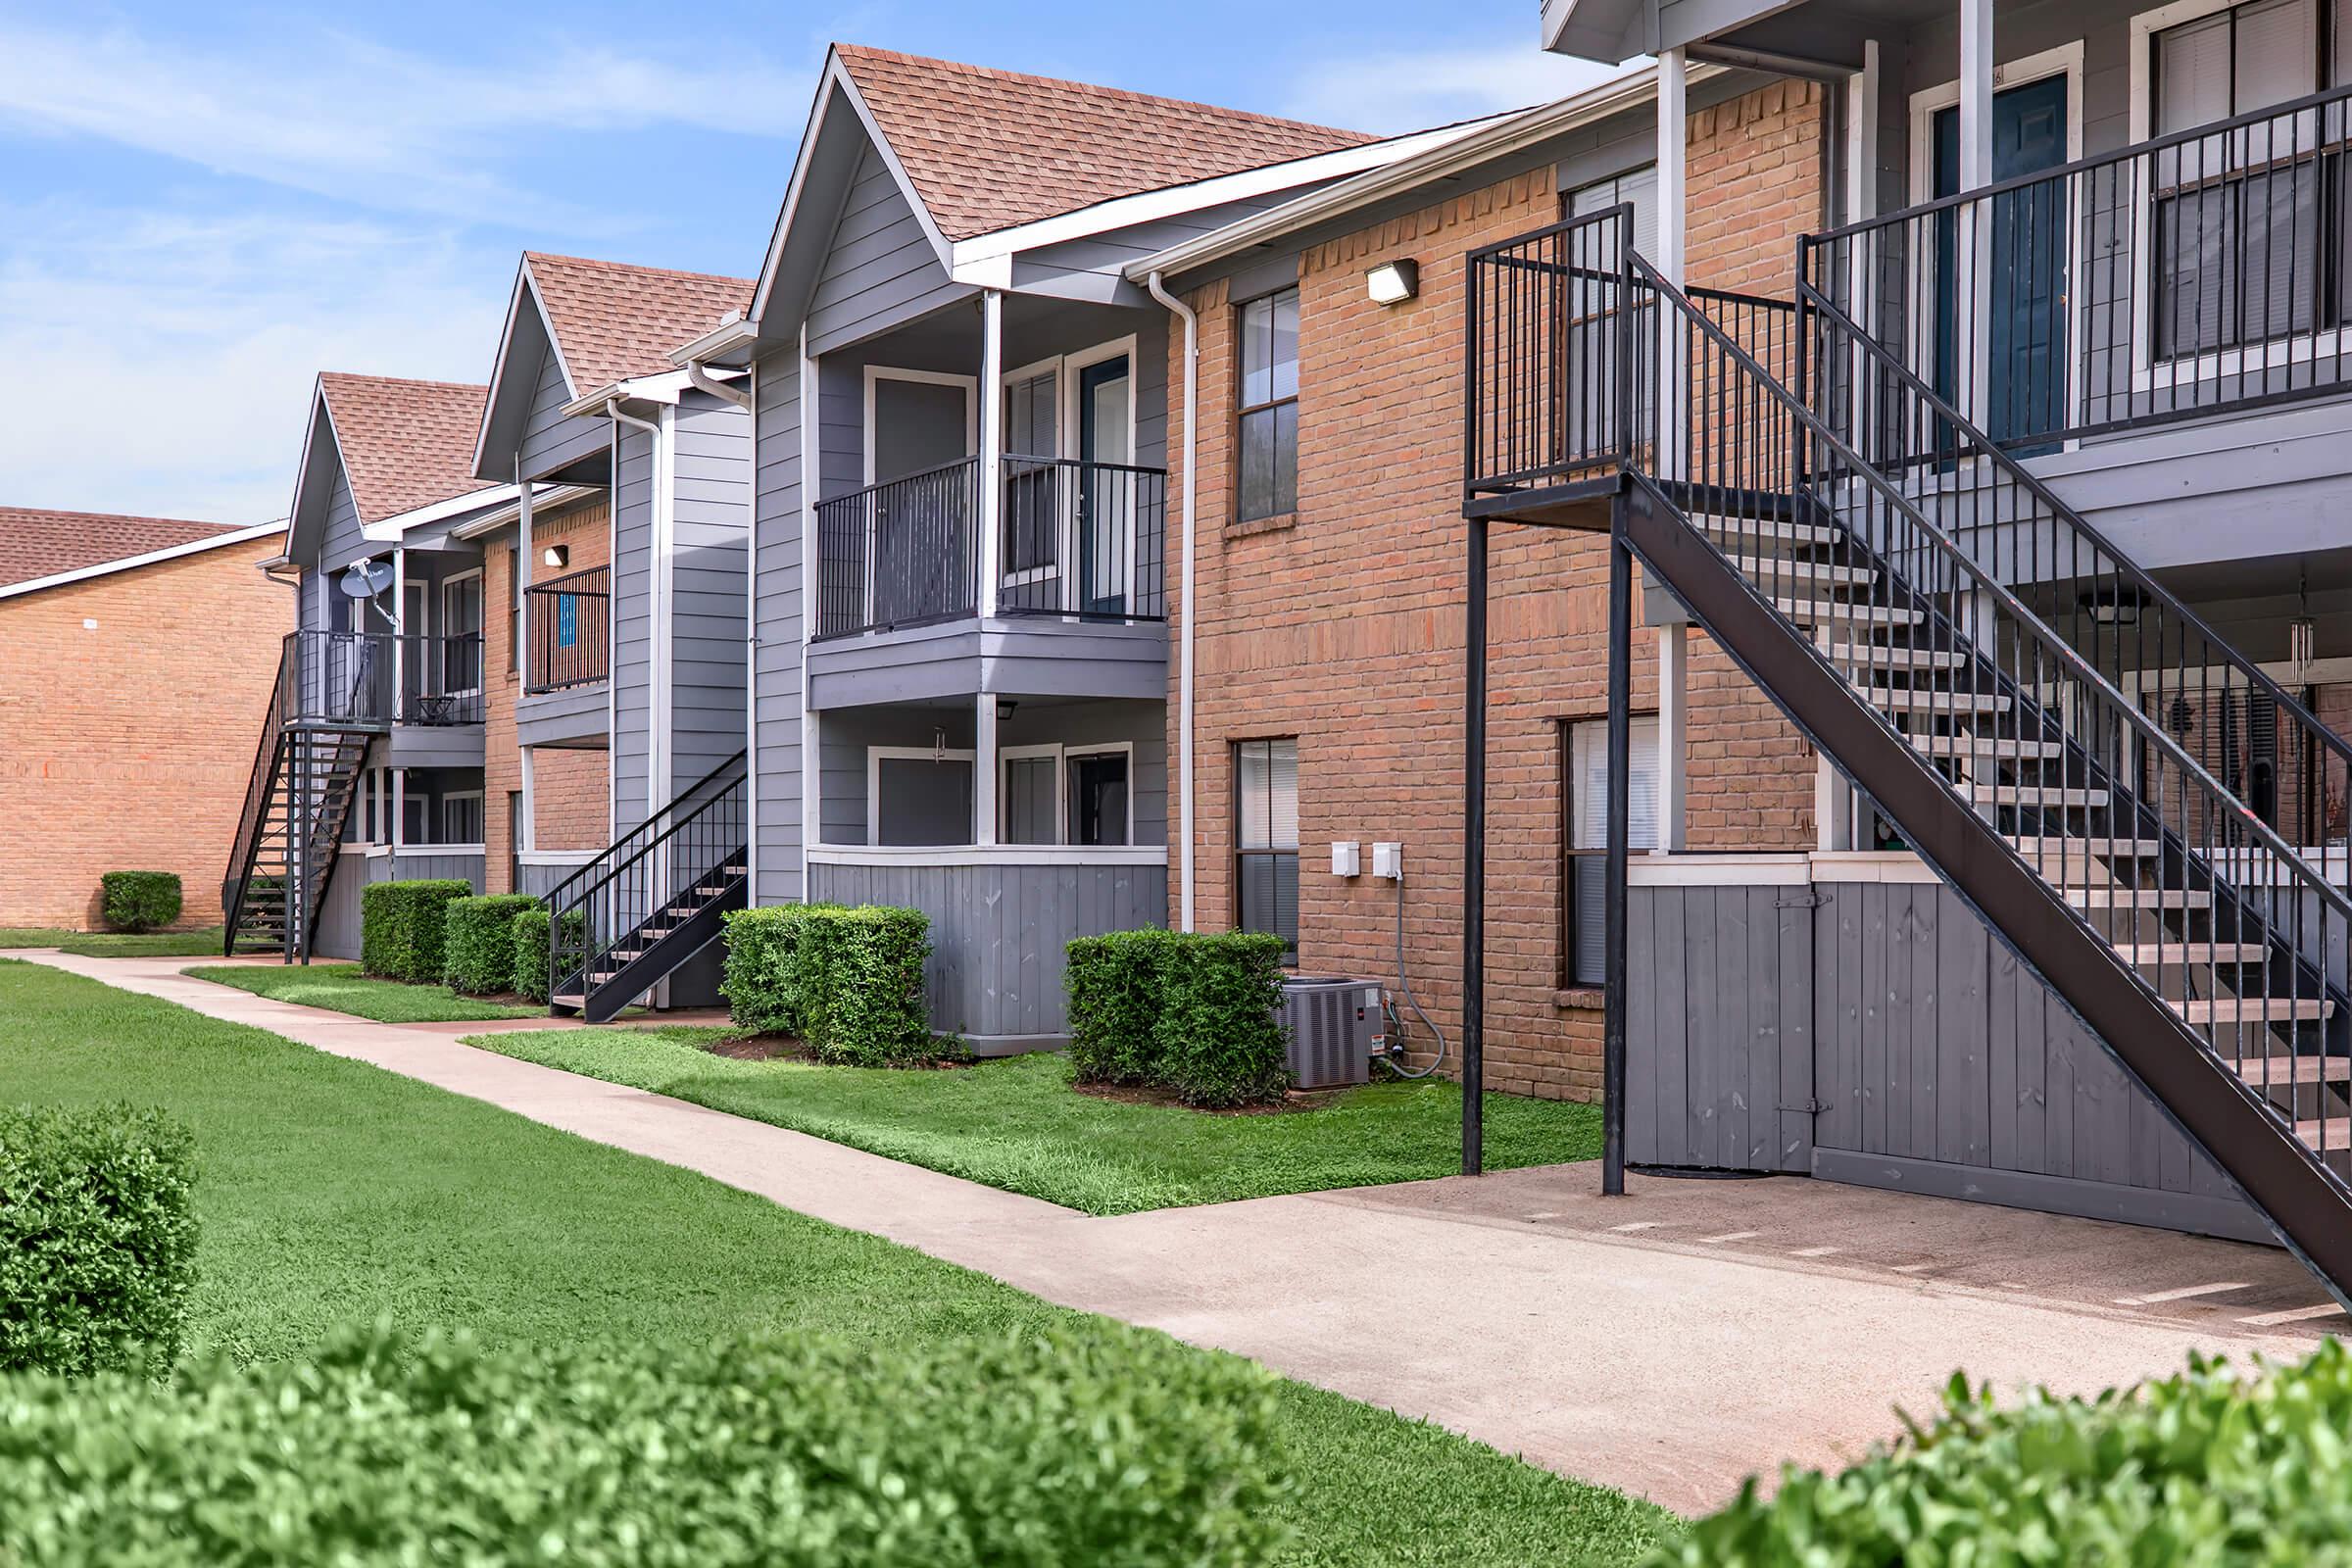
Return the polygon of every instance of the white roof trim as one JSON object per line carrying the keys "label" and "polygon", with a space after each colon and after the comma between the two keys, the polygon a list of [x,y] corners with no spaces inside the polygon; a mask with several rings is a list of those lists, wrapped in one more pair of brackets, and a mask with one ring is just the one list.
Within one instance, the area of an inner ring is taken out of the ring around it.
{"label": "white roof trim", "polygon": [[[569,507],[586,498],[601,496],[605,493],[604,487],[591,485],[570,485],[536,482],[532,499],[534,514]],[[462,524],[450,530],[450,537],[468,540],[480,538],[519,519],[520,506],[518,493],[514,501],[478,519]]]}
{"label": "white roof trim", "polygon": [[567,417],[602,417],[606,404],[614,398],[675,405],[692,384],[685,369],[653,373],[610,384],[577,397],[561,411]]}
{"label": "white roof trim", "polygon": [[408,530],[429,525],[485,506],[496,506],[501,499],[517,495],[517,486],[510,482],[490,485],[400,514],[376,522],[363,524],[362,537],[369,543],[398,543]]}
{"label": "white roof trim", "polygon": [[7,599],[168,562],[218,549],[258,541],[281,530],[286,524],[276,520],[230,530],[129,557],[120,558],[0,587],[0,599]]}
{"label": "white roof trim", "polygon": [[504,321],[473,453],[472,469],[477,475],[484,462],[488,427],[498,404],[514,329],[522,296],[527,292],[541,321],[542,330],[568,391],[576,391],[551,318],[539,294],[527,255],[521,260]]}
{"label": "white roof trim", "polygon": [[681,368],[698,363],[708,366],[720,357],[739,351],[756,340],[757,330],[742,312],[735,312],[701,336],[670,352],[667,359]]}
{"label": "white roof trim", "polygon": [[968,281],[963,270],[1013,254],[1320,180],[1348,177],[1443,147],[1529,112],[1513,112],[1185,183],[1109,199],[1085,208],[955,243],[953,273],[957,281]]}
{"label": "white roof trim", "polygon": [[[1155,270],[1171,275],[1276,239],[1307,224],[1344,214],[1457,171],[1534,145],[1564,132],[1636,107],[1655,97],[1657,69],[1650,65],[1552,104],[1475,123],[1467,134],[1422,149],[1380,168],[1142,258],[1122,270],[1128,279],[1140,282]],[[1693,83],[1723,74],[1729,67],[1693,61],[1688,70]]]}

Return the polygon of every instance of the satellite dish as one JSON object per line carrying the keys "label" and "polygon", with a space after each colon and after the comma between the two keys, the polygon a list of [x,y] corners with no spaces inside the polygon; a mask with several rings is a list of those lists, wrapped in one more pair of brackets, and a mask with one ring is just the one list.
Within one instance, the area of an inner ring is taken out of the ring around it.
{"label": "satellite dish", "polygon": [[341,592],[352,599],[372,599],[391,586],[395,570],[389,563],[378,561],[353,563],[338,581]]}

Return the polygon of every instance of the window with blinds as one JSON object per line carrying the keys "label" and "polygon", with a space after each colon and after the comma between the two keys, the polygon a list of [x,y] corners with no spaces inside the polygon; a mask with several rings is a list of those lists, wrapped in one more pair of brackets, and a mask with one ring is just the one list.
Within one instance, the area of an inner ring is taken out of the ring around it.
{"label": "window with blinds", "polygon": [[[2345,316],[2345,281],[2329,264],[2342,254],[2346,209],[2343,112],[2331,108],[2285,115],[2164,149],[2154,157],[2155,354],[2168,359],[2270,340],[2339,324]],[[2254,0],[2157,32],[2150,40],[2150,120],[2159,137],[2260,111],[2352,79],[2346,65],[2345,0]]]}
{"label": "window with blinds", "polygon": [[1241,457],[1237,498],[1237,520],[1248,521],[1284,514],[1297,511],[1299,350],[1299,291],[1295,287],[1244,304],[1238,311],[1241,377],[1237,433]]}
{"label": "window with blinds", "polygon": [[[1561,831],[1559,982],[1562,987],[1604,983],[1608,763],[1606,720],[1568,723],[1561,727],[1562,804]],[[1636,716],[1630,724],[1628,845],[1637,853],[1658,847],[1659,752],[1658,723],[1654,716]]]}
{"label": "window with blinds", "polygon": [[1236,925],[1241,930],[1273,932],[1283,937],[1288,955],[1298,953],[1298,753],[1295,738],[1241,742],[1235,747],[1236,815]]}

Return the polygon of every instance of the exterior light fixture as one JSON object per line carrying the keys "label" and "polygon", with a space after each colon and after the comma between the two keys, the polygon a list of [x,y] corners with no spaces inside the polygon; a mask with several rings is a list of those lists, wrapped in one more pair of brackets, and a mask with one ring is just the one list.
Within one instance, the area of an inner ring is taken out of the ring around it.
{"label": "exterior light fixture", "polygon": [[544,564],[550,567],[562,567],[567,565],[569,557],[568,544],[551,544],[544,550],[542,558]]}
{"label": "exterior light fixture", "polygon": [[996,708],[996,715],[1000,722],[1007,720],[1011,718],[1017,707],[1017,701],[1009,699],[999,699]]}
{"label": "exterior light fixture", "polygon": [[1369,270],[1366,274],[1368,296],[1373,303],[1385,306],[1395,306],[1417,296],[1419,284],[1418,264],[1409,258],[1382,264]]}

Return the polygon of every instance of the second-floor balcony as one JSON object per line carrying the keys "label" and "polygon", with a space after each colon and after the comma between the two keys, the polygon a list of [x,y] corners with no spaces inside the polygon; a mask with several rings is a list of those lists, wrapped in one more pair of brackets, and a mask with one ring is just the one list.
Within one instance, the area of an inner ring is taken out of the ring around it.
{"label": "second-floor balcony", "polygon": [[[1162,569],[1167,477],[1164,468],[1007,454],[991,465],[976,455],[818,503],[816,635],[824,639],[980,617],[1038,617],[1105,622],[1155,622],[1165,618]],[[996,473],[995,507],[983,508],[983,489],[990,469]]]}
{"label": "second-floor balcony", "polygon": [[306,629],[287,634],[283,652],[291,710],[283,716],[291,723],[390,730],[396,726],[442,728],[481,724],[484,714],[482,636],[477,632],[428,635]]}
{"label": "second-floor balcony", "polygon": [[599,565],[529,585],[523,594],[522,612],[524,690],[535,696],[605,682],[611,674],[611,568]]}

